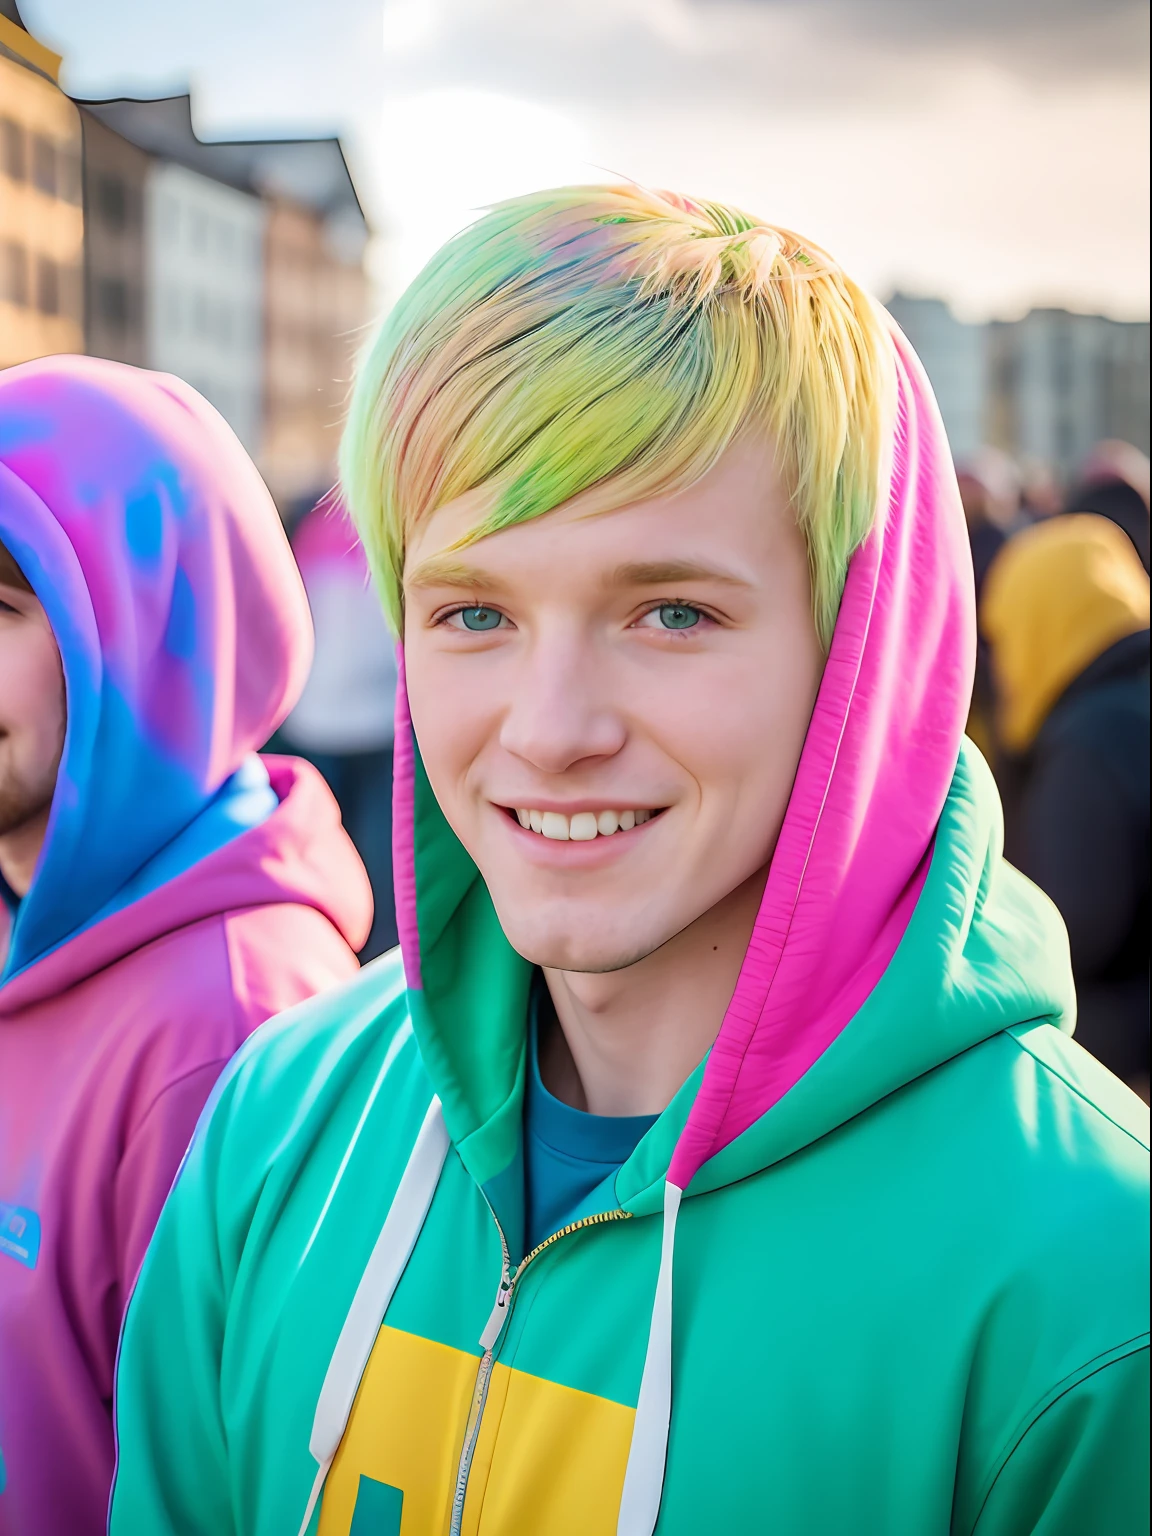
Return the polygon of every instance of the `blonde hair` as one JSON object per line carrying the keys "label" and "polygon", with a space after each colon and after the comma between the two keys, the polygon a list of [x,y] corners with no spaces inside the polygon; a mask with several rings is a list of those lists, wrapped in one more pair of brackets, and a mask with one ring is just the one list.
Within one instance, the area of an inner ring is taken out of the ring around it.
{"label": "blonde hair", "polygon": [[830,641],[851,555],[867,536],[875,518],[883,439],[894,389],[893,351],[881,311],[818,246],[731,208],[628,185],[544,191],[497,205],[441,249],[401,297],[360,364],[341,450],[341,479],[393,626],[401,627],[404,553],[413,531],[438,508],[480,490],[478,519],[465,544],[594,490],[598,511],[683,490],[707,472],[739,434],[752,427],[768,433],[780,458],[809,550],[815,621],[824,645]]}

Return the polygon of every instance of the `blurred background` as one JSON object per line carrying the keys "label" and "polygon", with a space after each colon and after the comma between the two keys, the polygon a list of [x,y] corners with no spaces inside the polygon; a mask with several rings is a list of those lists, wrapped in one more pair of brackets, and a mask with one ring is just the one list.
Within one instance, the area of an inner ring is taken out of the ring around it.
{"label": "blurred background", "polygon": [[317,670],[281,744],[311,755],[328,775],[373,874],[382,914],[368,952],[392,942],[386,801],[394,678],[351,528],[328,499],[352,358],[366,331],[439,244],[489,201],[545,185],[624,178],[733,202],[823,244],[889,307],[921,355],[937,394],[960,475],[981,603],[982,646],[970,730],[995,766],[1006,802],[1009,854],[1053,894],[1069,923],[1081,1000],[1081,1037],[1147,1094],[1149,234],[1148,7],[1144,0],[332,0],[0,0],[0,367],[52,351],[84,351],[181,374],[218,406],[260,466],[296,544],[318,628]]}
{"label": "blurred background", "polygon": [[8,28],[3,50],[1,361],[76,348],[182,373],[214,401],[258,460],[282,508],[328,480],[351,346],[445,238],[490,200],[544,185],[621,176],[736,203],[820,242],[895,312],[929,368],[958,459],[990,443],[1014,456],[1031,478],[1066,481],[1095,440],[1119,436],[1148,451],[1148,8],[1137,0],[507,0],[139,0],[0,0]]}

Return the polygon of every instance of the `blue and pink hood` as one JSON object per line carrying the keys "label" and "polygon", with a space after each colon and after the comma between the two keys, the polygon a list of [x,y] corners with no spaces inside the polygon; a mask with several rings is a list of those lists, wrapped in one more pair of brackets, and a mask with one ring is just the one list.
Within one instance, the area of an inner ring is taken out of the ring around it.
{"label": "blue and pink hood", "polygon": [[91,358],[51,357],[0,374],[0,536],[42,601],[60,649],[66,687],[67,731],[45,844],[27,897],[0,906],[0,1013],[73,981],[149,939],[211,912],[290,900],[320,907],[355,944],[365,920],[363,879],[350,848],[315,848],[309,829],[325,791],[305,766],[256,756],[299,695],[311,661],[311,624],[304,590],[273,504],[251,461],[217,412],[181,380]]}

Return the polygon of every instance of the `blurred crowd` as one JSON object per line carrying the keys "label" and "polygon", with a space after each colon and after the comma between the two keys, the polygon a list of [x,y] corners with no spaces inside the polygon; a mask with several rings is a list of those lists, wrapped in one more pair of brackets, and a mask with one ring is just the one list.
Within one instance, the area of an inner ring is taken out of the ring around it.
{"label": "blurred crowd", "polygon": [[293,548],[309,600],[315,636],[314,661],[303,695],[269,745],[305,758],[321,771],[339,804],[342,820],[363,861],[373,888],[374,920],[360,959],[367,962],[397,945],[397,936],[392,875],[392,770],[397,674],[394,645],[369,576],[367,561],[353,523],[338,497],[328,494],[290,508],[287,520]]}
{"label": "blurred crowd", "polygon": [[1129,443],[1110,441],[1097,444],[1066,493],[1042,470],[1023,471],[1004,454],[988,448],[957,467],[971,543],[978,605],[979,649],[969,731],[994,767],[1005,810],[1005,856],[1053,898],[1068,928],[1078,1001],[1077,1039],[1146,1099],[1149,1085],[1149,460]]}

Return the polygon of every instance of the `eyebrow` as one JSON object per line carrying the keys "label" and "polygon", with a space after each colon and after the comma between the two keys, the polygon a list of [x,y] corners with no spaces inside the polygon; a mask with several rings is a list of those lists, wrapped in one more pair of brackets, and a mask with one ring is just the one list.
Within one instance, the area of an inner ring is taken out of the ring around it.
{"label": "eyebrow", "polygon": [[421,562],[410,575],[405,577],[404,585],[411,588],[448,587],[469,591],[484,590],[503,590],[506,584],[495,574],[479,566],[467,564],[449,555],[435,555]]}
{"label": "eyebrow", "polygon": [[674,586],[684,582],[704,581],[747,590],[749,583],[719,568],[691,560],[664,561],[626,563],[616,567],[610,579],[610,585],[617,587],[650,586]]}
{"label": "eyebrow", "polygon": [[[647,562],[627,562],[615,567],[605,584],[612,588],[643,587],[674,587],[682,583],[702,581],[747,590],[749,583],[717,567],[693,560],[672,560]],[[432,556],[420,563],[405,581],[405,586],[414,589],[445,587],[466,591],[504,591],[507,585],[496,574],[480,566],[466,563],[447,554]]]}

